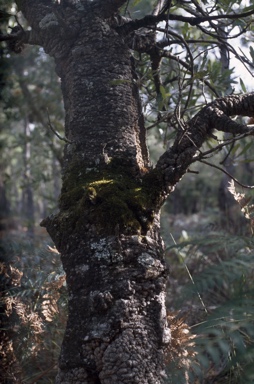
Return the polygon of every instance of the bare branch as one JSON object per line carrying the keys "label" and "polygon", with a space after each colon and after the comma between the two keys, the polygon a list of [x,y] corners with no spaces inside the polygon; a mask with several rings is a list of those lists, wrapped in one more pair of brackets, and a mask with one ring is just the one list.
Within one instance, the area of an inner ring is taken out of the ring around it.
{"label": "bare branch", "polygon": [[[237,141],[241,140],[245,137],[249,136],[253,131],[254,134],[254,126],[252,125],[248,125],[248,127],[250,130],[249,132],[242,134],[238,136],[234,136],[233,138],[225,140],[221,143],[217,145],[216,146],[216,147],[210,149],[204,152],[201,152],[200,150],[200,154],[198,156],[194,156],[192,161],[193,163],[197,161],[202,160],[208,156],[210,157],[210,156],[216,152],[221,150],[224,147],[230,145],[234,145]],[[226,158],[221,162],[222,165],[224,163]]]}
{"label": "bare branch", "polygon": [[[214,129],[225,132],[237,134],[243,134],[254,135],[252,127],[237,122],[231,119],[230,116],[240,115],[241,116],[254,116],[254,93],[242,95],[232,95],[218,99],[208,104],[187,123],[184,130],[180,129],[172,147],[167,150],[160,158],[157,163],[156,168],[151,172],[157,179],[158,183],[161,183],[161,195],[165,195],[170,192],[185,173],[193,161],[197,160],[196,153],[206,140],[211,136]],[[218,148],[214,148],[215,152]]]}
{"label": "bare branch", "polygon": [[143,18],[130,21],[121,26],[117,27],[118,31],[119,31],[125,34],[129,34],[135,30],[142,28],[147,28],[153,26],[162,21],[172,20],[187,23],[193,26],[197,26],[205,22],[210,21],[227,19],[234,20],[250,16],[254,14],[254,9],[247,12],[236,14],[229,14],[209,16],[210,15],[204,16],[189,17],[185,16],[172,14],[160,13],[157,15],[148,15]]}
{"label": "bare branch", "polygon": [[216,165],[211,163],[204,160],[199,160],[200,162],[205,164],[211,167],[215,168],[219,170],[228,176],[232,179],[240,186],[247,189],[254,189],[254,186],[251,186],[243,184],[240,182],[228,172],[223,168],[220,167]]}
{"label": "bare branch", "polygon": [[65,143],[72,144],[75,142],[73,141],[68,140],[66,137],[63,137],[60,135],[59,134],[53,127],[51,123],[49,113],[47,109],[48,123],[48,125],[51,130],[57,138],[65,142]]}

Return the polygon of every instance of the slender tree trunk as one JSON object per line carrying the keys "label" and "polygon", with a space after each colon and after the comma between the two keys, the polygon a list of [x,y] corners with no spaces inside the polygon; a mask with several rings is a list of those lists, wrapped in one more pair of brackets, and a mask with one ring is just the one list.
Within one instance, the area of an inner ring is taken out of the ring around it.
{"label": "slender tree trunk", "polygon": [[9,217],[10,213],[10,204],[7,198],[5,184],[3,180],[2,173],[2,167],[0,163],[0,230],[5,230],[5,220]]}
{"label": "slender tree trunk", "polygon": [[56,201],[57,201],[60,193],[61,187],[59,175],[61,170],[58,162],[55,156],[53,156],[52,159],[52,166],[51,164],[52,169],[53,187],[53,200]]}
{"label": "slender tree trunk", "polygon": [[24,170],[23,175],[23,179],[24,185],[22,193],[22,212],[23,216],[26,221],[27,231],[27,235],[32,239],[34,236],[34,220],[35,222],[34,213],[34,197],[32,185],[31,174],[31,154],[30,131],[29,125],[27,117],[24,120],[24,138],[25,140],[23,150]]}

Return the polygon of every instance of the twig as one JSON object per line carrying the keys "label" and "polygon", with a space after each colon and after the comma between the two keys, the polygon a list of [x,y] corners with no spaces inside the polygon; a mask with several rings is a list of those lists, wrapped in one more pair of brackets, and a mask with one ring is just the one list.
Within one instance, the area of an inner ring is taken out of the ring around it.
{"label": "twig", "polygon": [[249,189],[254,189],[254,186],[250,186],[243,184],[240,182],[229,173],[225,170],[222,168],[218,166],[208,162],[200,159],[199,161],[202,163],[203,163],[217,169],[221,171],[231,178],[232,179],[239,185],[244,188]]}
{"label": "twig", "polygon": [[224,158],[224,159],[219,163],[223,165],[224,164],[225,164],[231,153],[234,147],[235,143],[235,142],[234,140],[231,144],[229,149],[228,152]]}
{"label": "twig", "polygon": [[[201,152],[200,150],[200,155],[193,158],[193,162],[201,160],[201,159],[210,154],[212,154],[217,151],[230,144],[234,144],[235,142],[253,134],[253,130],[254,126],[250,125],[247,126],[251,128],[251,129],[249,132],[245,133],[231,139],[226,140],[222,143],[217,145],[216,147],[206,151],[207,152]],[[214,136],[213,138],[215,138]]]}
{"label": "twig", "polygon": [[44,376],[49,372],[53,370],[56,366],[57,367],[56,363],[53,364],[47,369],[38,375],[34,378],[33,379],[32,384],[36,384],[40,378],[41,379]]}
{"label": "twig", "polygon": [[158,22],[170,20],[177,21],[186,22],[192,26],[196,26],[200,27],[200,24],[209,21],[207,22],[218,20],[229,19],[233,20],[250,16],[254,14],[254,9],[244,13],[236,14],[229,14],[209,16],[204,16],[188,17],[180,15],[164,13],[160,13],[157,15],[148,15],[141,19],[132,20],[116,28],[125,33],[130,33],[135,30],[142,28],[148,28],[158,23]]}
{"label": "twig", "polygon": [[[199,299],[203,307],[205,312],[208,313],[208,311],[204,302],[198,290],[195,282],[187,265],[185,262],[184,258],[181,252],[178,249],[178,253],[184,266],[191,281],[194,286]],[[170,235],[175,245],[177,245],[177,244],[172,234],[170,232]]]}
{"label": "twig", "polygon": [[199,174],[199,171],[195,171],[190,169],[187,169],[187,173],[198,174]]}
{"label": "twig", "polygon": [[66,137],[63,137],[60,135],[59,134],[53,127],[50,120],[48,109],[47,108],[48,124],[48,125],[51,130],[55,135],[57,138],[69,144],[73,144],[75,142],[73,141],[68,140]]}

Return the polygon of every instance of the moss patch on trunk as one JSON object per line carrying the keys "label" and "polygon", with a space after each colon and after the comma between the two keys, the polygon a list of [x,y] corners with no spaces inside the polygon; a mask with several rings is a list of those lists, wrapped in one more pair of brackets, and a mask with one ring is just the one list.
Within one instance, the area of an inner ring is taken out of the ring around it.
{"label": "moss patch on trunk", "polygon": [[66,218],[66,213],[75,220],[75,225],[82,227],[82,216],[86,215],[87,220],[94,225],[99,233],[110,234],[124,233],[129,235],[136,234],[146,234],[153,222],[154,214],[154,210],[156,209],[155,192],[151,186],[144,185],[141,179],[135,178],[123,168],[116,167],[111,164],[103,169],[93,169],[77,179],[77,172],[74,172],[72,182],[68,176],[68,187],[64,184],[60,200],[60,207],[61,211],[59,217]]}

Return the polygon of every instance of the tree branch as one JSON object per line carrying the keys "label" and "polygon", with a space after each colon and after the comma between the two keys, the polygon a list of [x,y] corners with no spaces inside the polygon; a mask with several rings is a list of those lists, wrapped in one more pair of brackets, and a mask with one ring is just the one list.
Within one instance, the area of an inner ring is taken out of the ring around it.
{"label": "tree branch", "polygon": [[21,27],[23,26],[19,25],[12,28],[11,34],[0,34],[0,41],[6,41],[8,44],[10,50],[16,52],[16,53],[20,53],[24,45],[24,44],[39,45],[40,45],[41,42],[39,37],[36,33],[31,30],[30,31],[26,31]]}
{"label": "tree branch", "polygon": [[230,116],[238,115],[243,116],[254,116],[254,93],[241,95],[232,95],[218,99],[208,104],[187,123],[185,124],[184,129],[180,128],[174,143],[172,147],[167,150],[159,159],[155,168],[151,173],[156,177],[158,182],[161,183],[161,195],[166,195],[171,192],[176,184],[187,171],[190,164],[195,161],[195,154],[207,139],[211,136],[214,129],[225,132],[237,134],[246,134],[253,135],[253,128],[239,123],[231,119]]}
{"label": "tree branch", "polygon": [[38,30],[39,26],[39,24],[44,17],[51,12],[54,5],[50,0],[44,1],[46,0],[23,0],[21,1],[16,1],[19,10],[21,11],[31,27],[35,30]]}
{"label": "tree branch", "polygon": [[119,8],[120,8],[129,0],[96,0],[93,5],[103,10],[104,16],[107,17],[113,16],[115,12],[117,12]]}
{"label": "tree branch", "polygon": [[157,15],[161,13],[163,13],[170,9],[171,7],[171,0],[157,0],[156,6],[155,7],[152,13],[153,15]]}
{"label": "tree branch", "polygon": [[62,137],[53,127],[51,123],[49,113],[47,108],[48,125],[51,130],[58,139],[64,141],[65,143],[72,144],[75,142],[73,141],[71,141],[66,138],[67,137]]}
{"label": "tree branch", "polygon": [[225,174],[230,178],[234,180],[236,184],[237,183],[240,186],[247,189],[254,189],[254,186],[247,185],[243,184],[239,181],[223,168],[211,163],[204,160],[199,160],[200,162],[205,164],[211,167],[215,168],[219,170]]}
{"label": "tree branch", "polygon": [[250,16],[254,14],[254,10],[238,14],[231,14],[208,16],[202,16],[190,17],[179,15],[163,13],[159,13],[158,15],[148,15],[141,19],[132,20],[117,28],[119,32],[121,32],[125,34],[129,34],[135,30],[142,28],[147,28],[153,26],[162,21],[172,20],[173,21],[180,21],[191,25],[196,26],[205,22],[210,21],[218,20],[229,19],[233,20]]}

